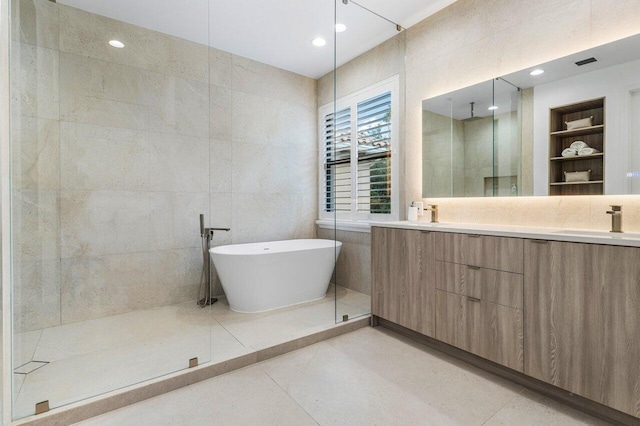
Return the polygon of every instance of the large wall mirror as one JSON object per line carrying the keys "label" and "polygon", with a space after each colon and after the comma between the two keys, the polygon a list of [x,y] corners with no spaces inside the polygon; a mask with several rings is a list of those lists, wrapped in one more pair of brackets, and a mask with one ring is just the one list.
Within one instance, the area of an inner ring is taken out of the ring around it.
{"label": "large wall mirror", "polygon": [[423,101],[422,106],[423,140],[423,197],[489,197],[498,196],[632,194],[640,194],[640,35],[637,35]]}

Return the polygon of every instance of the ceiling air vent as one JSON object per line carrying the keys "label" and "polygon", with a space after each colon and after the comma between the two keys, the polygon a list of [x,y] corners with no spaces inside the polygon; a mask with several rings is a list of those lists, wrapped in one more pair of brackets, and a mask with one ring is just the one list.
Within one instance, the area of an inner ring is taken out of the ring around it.
{"label": "ceiling air vent", "polygon": [[581,66],[589,64],[595,62],[597,62],[597,60],[595,57],[591,57],[591,58],[584,59],[576,62],[574,63],[578,66]]}

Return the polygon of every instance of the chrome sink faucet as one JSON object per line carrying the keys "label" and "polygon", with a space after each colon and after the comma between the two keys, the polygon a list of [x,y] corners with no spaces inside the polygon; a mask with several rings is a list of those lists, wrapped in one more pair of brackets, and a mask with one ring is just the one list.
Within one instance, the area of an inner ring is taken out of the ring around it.
{"label": "chrome sink faucet", "polygon": [[429,204],[427,208],[424,209],[430,211],[431,211],[431,218],[430,222],[433,223],[438,223],[438,205],[434,204]]}
{"label": "chrome sink faucet", "polygon": [[611,215],[612,217],[611,231],[609,232],[616,233],[622,233],[622,219],[621,206],[617,205],[611,205],[611,210],[607,211],[606,213]]}

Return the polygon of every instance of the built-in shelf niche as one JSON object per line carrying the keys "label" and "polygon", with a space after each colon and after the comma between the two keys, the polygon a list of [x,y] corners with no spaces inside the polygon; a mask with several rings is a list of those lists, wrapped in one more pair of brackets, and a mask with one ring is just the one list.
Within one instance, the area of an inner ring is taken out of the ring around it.
{"label": "built-in shelf niche", "polygon": [[[550,109],[549,158],[549,195],[600,195],[604,193],[605,126],[605,98],[599,98]],[[597,149],[599,153],[586,156],[562,157],[561,153],[574,142],[579,140],[583,141],[590,147]],[[590,182],[565,182],[564,172],[586,171],[591,169]],[[565,122],[587,118],[593,116],[592,126],[570,130],[566,130]]]}

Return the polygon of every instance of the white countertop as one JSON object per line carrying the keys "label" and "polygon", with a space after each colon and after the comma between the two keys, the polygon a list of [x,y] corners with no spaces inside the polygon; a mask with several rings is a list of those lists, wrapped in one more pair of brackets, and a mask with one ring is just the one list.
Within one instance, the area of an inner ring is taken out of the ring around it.
{"label": "white countertop", "polygon": [[599,244],[640,247],[640,233],[611,233],[606,230],[587,230],[564,228],[553,228],[518,226],[476,224],[462,223],[432,223],[420,221],[398,221],[394,222],[370,222],[371,227],[382,227],[421,230],[426,230],[442,232],[460,233],[544,240]]}

